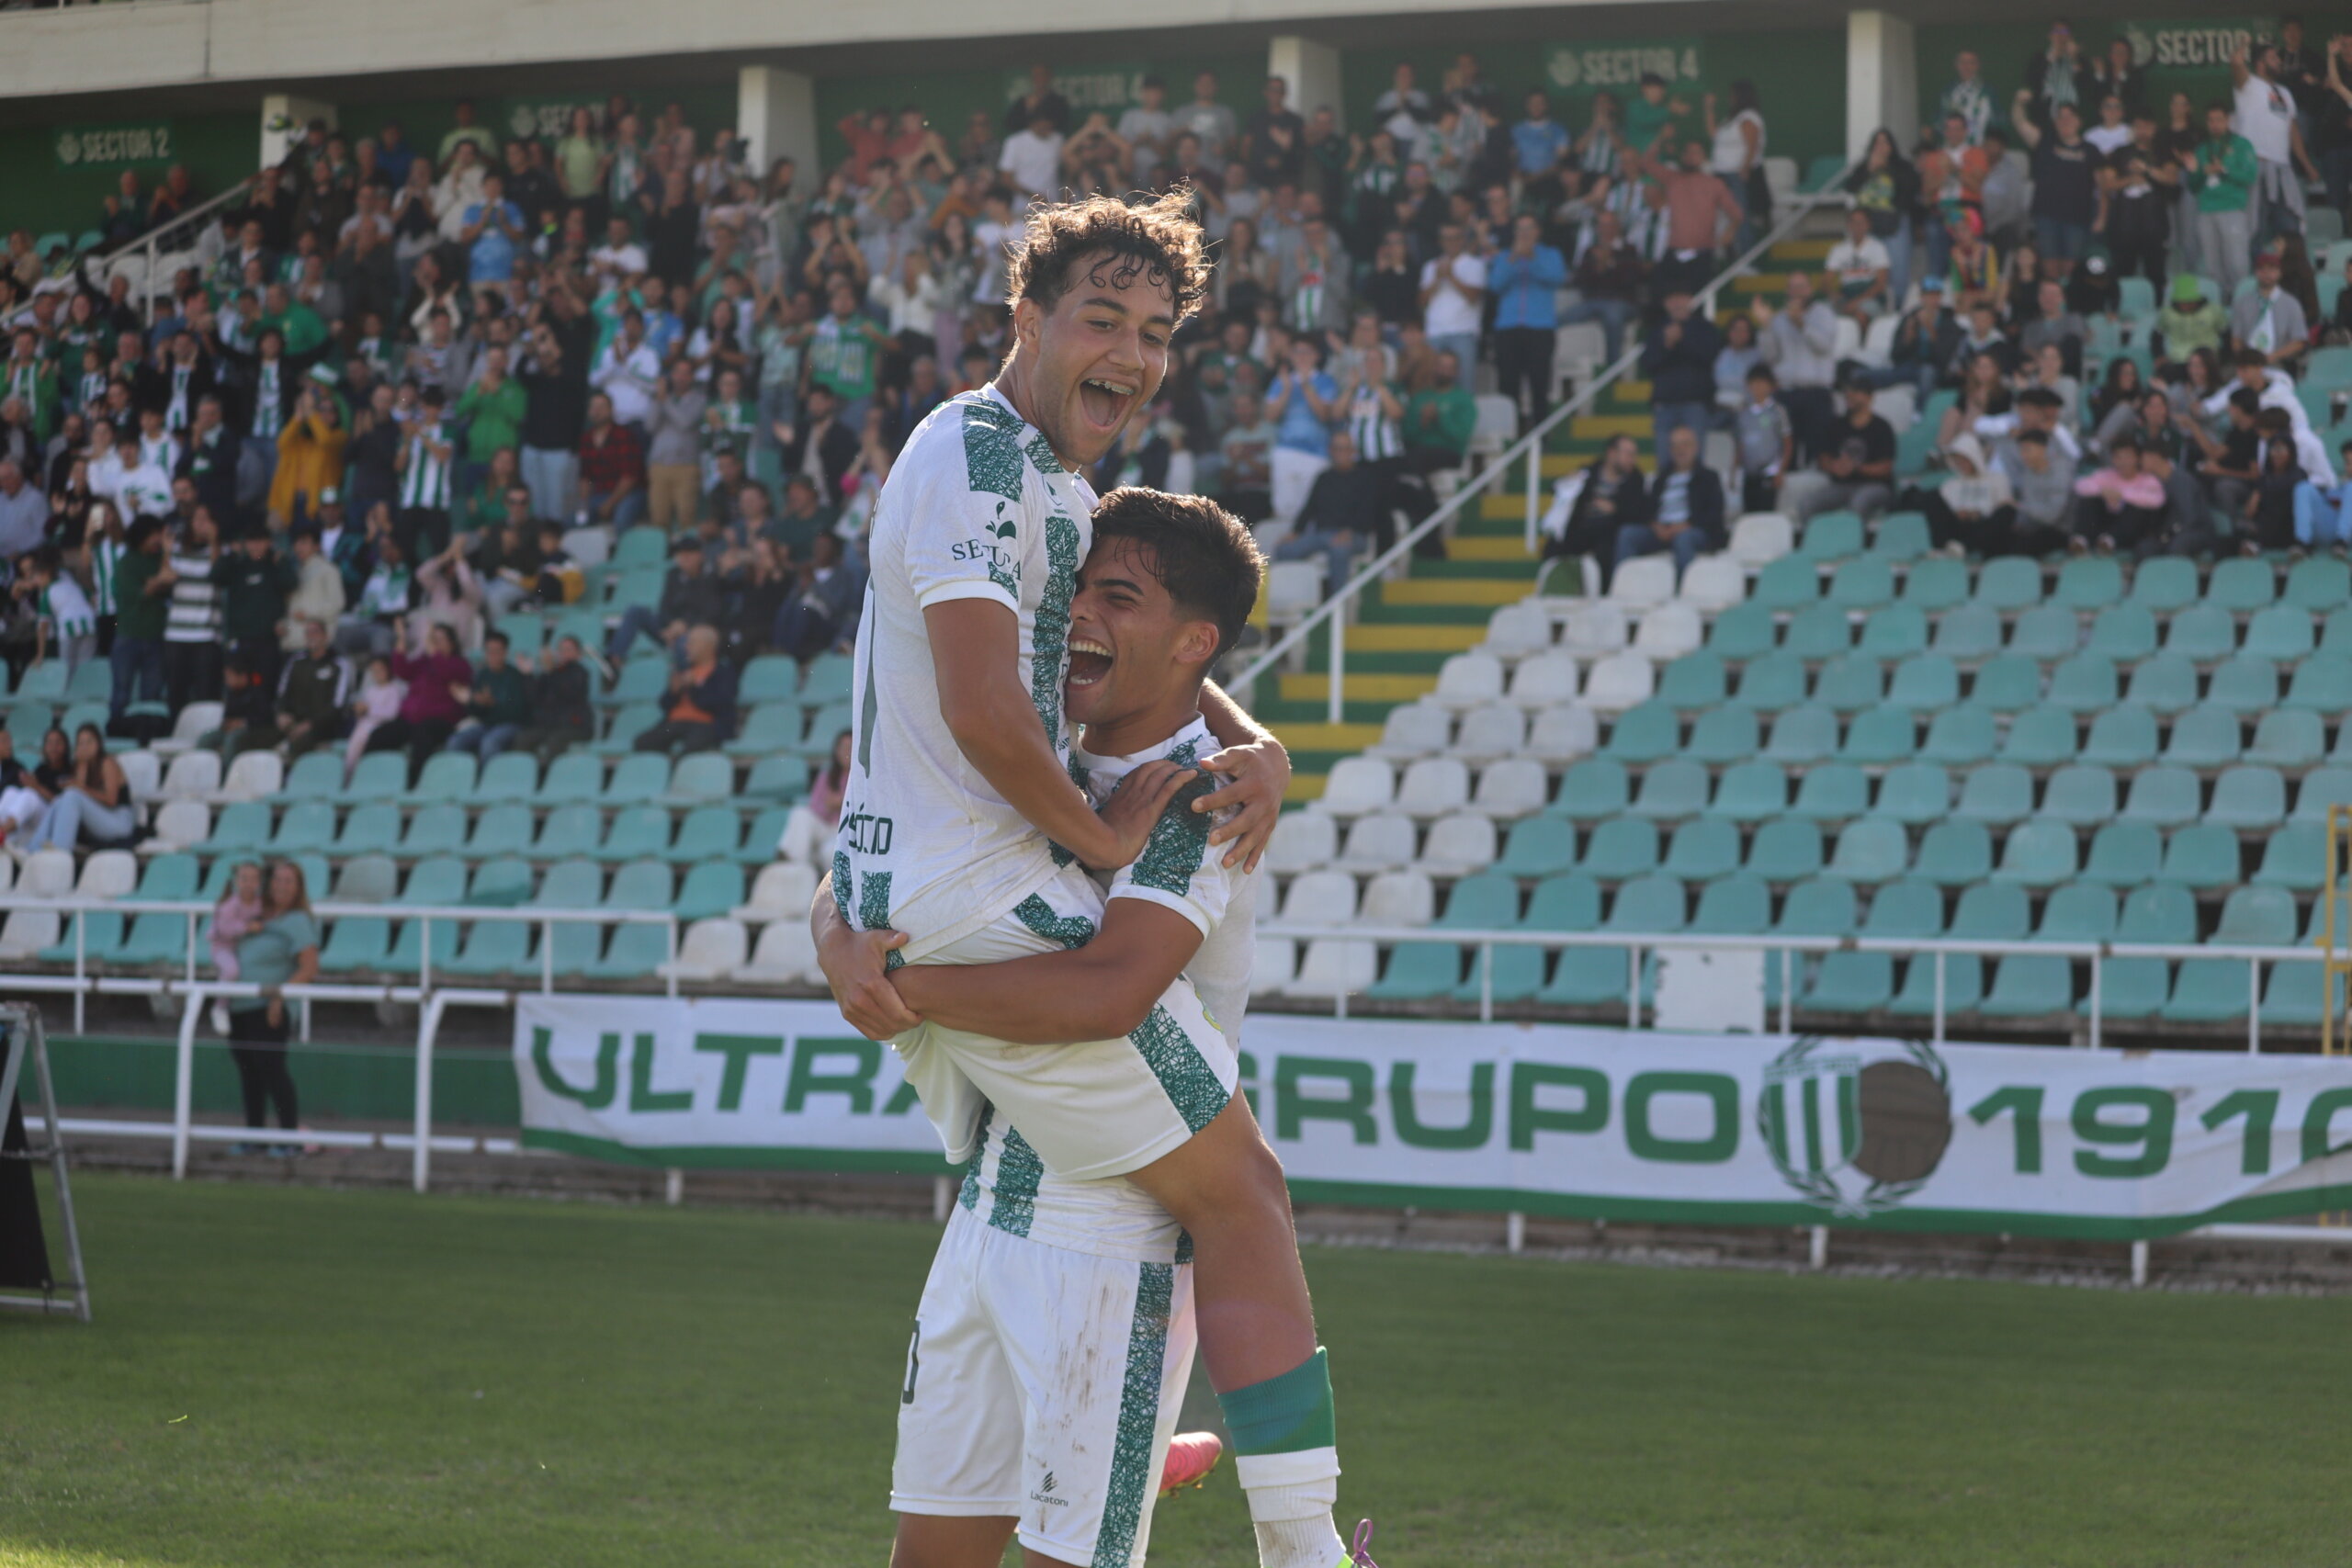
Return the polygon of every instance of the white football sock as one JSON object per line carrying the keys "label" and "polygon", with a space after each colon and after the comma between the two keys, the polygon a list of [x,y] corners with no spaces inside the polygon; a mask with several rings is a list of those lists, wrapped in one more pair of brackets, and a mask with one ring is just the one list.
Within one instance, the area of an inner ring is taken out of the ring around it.
{"label": "white football sock", "polygon": [[1334,1523],[1331,1510],[1336,1501],[1339,1469],[1334,1447],[1276,1454],[1236,1456],[1237,1474],[1249,1503],[1259,1547],[1261,1568],[1333,1568],[1344,1559],[1348,1550]]}

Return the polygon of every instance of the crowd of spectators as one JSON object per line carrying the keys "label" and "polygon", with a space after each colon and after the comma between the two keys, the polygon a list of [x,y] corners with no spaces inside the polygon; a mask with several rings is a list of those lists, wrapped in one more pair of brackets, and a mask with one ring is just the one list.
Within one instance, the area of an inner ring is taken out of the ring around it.
{"label": "crowd of spectators", "polygon": [[[1953,553],[2252,553],[2352,545],[2351,469],[2319,435],[2343,412],[2334,394],[2352,375],[2299,385],[2312,350],[2352,339],[2352,295],[2321,288],[2304,231],[2314,186],[2339,208],[2352,173],[2352,37],[2312,51],[2293,21],[2230,61],[2228,92],[2210,102],[2152,96],[2128,40],[2118,37],[2093,59],[2059,22],[2006,98],[1965,51],[1910,152],[1883,129],[1846,175],[1844,231],[1819,267],[1790,273],[1778,304],[1760,295],[1716,322],[1693,310],[1690,281],[1657,269],[1639,365],[1653,388],[1653,477],[1632,438],[1613,446],[1555,501],[1551,553],[1596,558],[1605,576],[1620,558],[1669,549],[1680,563],[1726,542],[1723,491],[1700,479],[1700,434],[1725,432],[1721,474],[1739,511],[1777,511],[1801,521],[1831,510],[1924,513],[1934,544]],[[1899,431],[1928,423],[1901,476]]]}

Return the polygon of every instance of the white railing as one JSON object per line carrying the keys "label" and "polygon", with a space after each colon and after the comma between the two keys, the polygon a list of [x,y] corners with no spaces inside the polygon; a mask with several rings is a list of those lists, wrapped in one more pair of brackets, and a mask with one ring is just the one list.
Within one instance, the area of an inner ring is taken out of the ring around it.
{"label": "white railing", "polygon": [[171,280],[156,276],[160,256],[186,248],[184,243],[166,252],[166,239],[190,241],[228,205],[243,199],[259,175],[243,177],[227,189],[121,244],[81,257],[76,267],[87,277],[130,255],[143,254],[146,259],[139,303],[144,320],[152,325],[156,316],[155,302],[159,292],[169,288]]}
{"label": "white railing", "polygon": [[[1479,1022],[1493,1021],[1492,954],[1498,947],[1620,949],[1628,952],[1627,1027],[1641,1028],[1644,954],[1664,950],[1758,951],[1780,960],[1779,1023],[1781,1033],[1792,1031],[1797,962],[1802,955],[1848,952],[1933,958],[1932,1037],[1937,1043],[1946,1039],[1947,963],[1951,955],[2057,957],[2088,962],[2089,982],[2084,1010],[2085,1047],[2099,1048],[2103,1032],[2103,964],[2120,959],[2245,961],[2248,964],[2247,1052],[2261,1051],[2261,986],[2263,967],[2271,964],[2326,964],[2332,953],[2319,945],[2183,944],[1849,937],[1815,937],[1598,931],[1563,932],[1356,924],[1322,926],[1272,922],[1258,927],[1259,937],[1354,942],[1376,945],[1416,943],[1475,948],[1480,987]],[[1331,996],[1336,1016],[1348,1017],[1349,994]],[[1284,993],[1295,999],[1323,999],[1319,993]],[[2352,950],[2336,950],[2335,961],[2352,964]]]}
{"label": "white railing", "polygon": [[[1640,347],[1628,350],[1510,446],[1424,519],[1405,533],[1282,637],[1266,648],[1227,684],[1247,690],[1295,649],[1302,649],[1317,626],[1329,625],[1327,722],[1339,725],[1344,714],[1345,631],[1349,610],[1368,586],[1380,581],[1420,542],[1484,494],[1503,485],[1514,463],[1525,463],[1525,545],[1531,555],[1536,550],[1544,502],[1542,462],[1545,440],[1555,428],[1592,406],[1601,394],[1639,363]],[[1798,196],[1765,235],[1699,290],[1697,309],[1713,316],[1719,293],[1745,273],[1822,206],[1845,205],[1849,200],[1839,188],[1851,165],[1817,191]]]}

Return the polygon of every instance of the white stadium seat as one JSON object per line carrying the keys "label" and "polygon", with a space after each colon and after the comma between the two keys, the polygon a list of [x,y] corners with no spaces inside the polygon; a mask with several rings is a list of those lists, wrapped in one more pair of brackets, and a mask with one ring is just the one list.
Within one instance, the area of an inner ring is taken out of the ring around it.
{"label": "white stadium seat", "polygon": [[24,897],[44,898],[62,898],[71,896],[75,875],[74,854],[68,850],[51,848],[34,852],[24,863],[16,892]]}
{"label": "white stadium seat", "polygon": [[1512,756],[1491,762],[1480,772],[1472,803],[1476,810],[1493,818],[1511,819],[1540,810],[1548,799],[1548,779],[1543,763],[1528,756]]}
{"label": "white stadium seat", "polygon": [[1553,628],[1550,614],[1541,602],[1532,598],[1498,607],[1490,617],[1486,638],[1479,650],[1502,660],[1516,660],[1550,647]]}
{"label": "white stadium seat", "polygon": [[1340,759],[1329,774],[1321,802],[1322,809],[1343,820],[1387,807],[1394,795],[1396,784],[1395,770],[1389,762],[1374,757],[1358,756]]}
{"label": "white stadium seat", "polygon": [[1608,595],[1609,600],[1632,611],[1663,604],[1674,596],[1676,581],[1675,565],[1670,555],[1657,554],[1634,558],[1617,566]]}
{"label": "white stadium seat", "polygon": [[739,982],[771,985],[822,984],[822,976],[818,964],[815,945],[805,920],[777,920],[767,925],[761,933],[751,960],[732,970],[731,978]]}
{"label": "white stadium seat", "polygon": [[1685,572],[1679,593],[1679,600],[1706,614],[1721,611],[1745,600],[1747,590],[1746,577],[1738,561],[1725,552],[1699,557]]}
{"label": "white stadium seat", "polygon": [[1325,863],[1351,872],[1373,873],[1412,864],[1418,846],[1418,830],[1411,818],[1393,812],[1380,812],[1359,818],[1350,829],[1344,844],[1336,855],[1326,857]]}
{"label": "white stadium seat", "polygon": [[1435,887],[1429,875],[1419,870],[1402,870],[1374,876],[1365,886],[1359,913],[1361,923],[1374,926],[1426,926],[1435,918]]}
{"label": "white stadium seat", "polygon": [[738,971],[745,963],[749,941],[745,926],[731,918],[711,918],[694,921],[683,933],[678,958],[674,964],[663,966],[683,981],[716,982]]}
{"label": "white stadium seat", "polygon": [[1327,575],[1324,568],[1308,559],[1273,562],[1269,569],[1267,581],[1268,619],[1271,625],[1285,625],[1302,618],[1319,605]]}
{"label": "white stadium seat", "polygon": [[1882,389],[1873,397],[1873,413],[1885,420],[1893,431],[1899,435],[1918,422],[1916,388],[1905,385]]}
{"label": "white stadium seat", "polygon": [[1329,998],[1362,991],[1377,978],[1377,948],[1371,942],[1340,939],[1317,939],[1310,942],[1295,976],[1283,988],[1287,995],[1305,998]]}
{"label": "white stadium seat", "polygon": [[137,861],[131,852],[124,850],[102,850],[91,853],[84,864],[74,890],[76,896],[87,898],[119,898],[134,891],[138,877]]}
{"label": "white stadium seat", "polygon": [[1452,716],[1446,708],[1427,699],[1399,705],[1390,710],[1385,722],[1382,739],[1366,750],[1369,756],[1404,761],[1446,750],[1452,727]]}
{"label": "white stadium seat", "polygon": [[1658,605],[1644,614],[1634,645],[1634,650],[1656,663],[1668,662],[1698,649],[1703,640],[1704,629],[1698,609],[1688,604],[1678,601]]}
{"label": "white stadium seat", "polygon": [[151,749],[161,754],[167,756],[190,750],[201,736],[220,728],[223,716],[223,704],[217,702],[192,702],[184,706],[175,716],[173,730],[169,737],[151,742]]}
{"label": "white stadium seat", "polygon": [[1469,449],[1472,454],[1499,453],[1516,437],[1519,414],[1513,400],[1490,393],[1476,396],[1475,402],[1476,416]]}
{"label": "white stadium seat", "polygon": [[1573,699],[1577,694],[1579,674],[1575,656],[1555,649],[1521,661],[1514,670],[1510,690],[1510,701],[1522,709],[1537,709]]}
{"label": "white stadium seat", "polygon": [[141,749],[116,753],[116,761],[121,767],[132,801],[141,804],[153,801],[157,796],[164,761],[152,750]]}
{"label": "white stadium seat", "polygon": [[1590,659],[1623,649],[1630,641],[1630,626],[1623,610],[1618,604],[1602,603],[1579,605],[1566,616],[1561,641],[1562,648],[1577,655]]}
{"label": "white stadium seat", "polygon": [[220,759],[217,753],[207,750],[187,750],[174,758],[157,792],[159,797],[206,800],[213,796],[220,784]]}
{"label": "white stadium seat", "polygon": [[1282,814],[1270,840],[1261,868],[1273,874],[1290,874],[1328,865],[1337,857],[1338,835],[1336,821],[1326,812],[1311,807]]}
{"label": "white stadium seat", "polygon": [[1450,749],[1452,754],[1476,766],[1522,751],[1526,742],[1527,719],[1523,711],[1514,703],[1489,704],[1465,714]]}
{"label": "white stadium seat", "polygon": [[1758,569],[1791,553],[1794,547],[1794,527],[1790,519],[1779,513],[1750,513],[1736,520],[1731,535],[1728,552],[1744,569]]}
{"label": "white stadium seat", "polygon": [[1564,704],[1538,711],[1532,722],[1525,750],[1531,757],[1548,764],[1564,764],[1590,754],[1599,745],[1598,718],[1592,708],[1581,704]]}
{"label": "white stadium seat", "polygon": [[155,813],[151,835],[136,847],[141,854],[161,854],[180,850],[203,840],[210,834],[211,810],[204,802],[183,799],[164,799]]}
{"label": "white stadium seat", "polygon": [[1863,364],[1875,367],[1885,367],[1891,364],[1893,344],[1902,319],[1898,314],[1890,311],[1874,319],[1862,335],[1860,350],[1858,356]]}
{"label": "white stadium seat", "polygon": [[1314,927],[1343,926],[1355,921],[1358,891],[1356,880],[1346,873],[1328,870],[1303,874],[1293,880],[1281,899],[1279,920],[1289,925]]}
{"label": "white stadium seat", "polygon": [[1296,945],[1291,939],[1261,936],[1256,940],[1250,990],[1253,996],[1279,995],[1288,987],[1297,962]]}
{"label": "white stadium seat", "polygon": [[1441,818],[1430,827],[1417,864],[1434,876],[1461,876],[1480,870],[1496,859],[1498,849],[1496,828],[1489,818],[1476,813],[1464,812]]}
{"label": "white stadium seat", "polygon": [[1587,673],[1583,700],[1587,706],[1610,718],[1650,698],[1655,687],[1654,669],[1648,659],[1630,651],[1611,655],[1595,663]]}
{"label": "white stadium seat", "polygon": [[283,788],[284,763],[275,751],[254,750],[241,753],[231,764],[218,789],[217,799],[223,803],[263,799]]}
{"label": "white stadium seat", "polygon": [[56,910],[17,909],[8,913],[4,925],[0,925],[0,958],[17,960],[25,959],[60,942],[62,931],[62,920]]}
{"label": "white stadium seat", "polygon": [[1398,787],[1395,805],[1399,811],[1419,819],[1431,818],[1460,808],[1469,800],[1470,780],[1467,765],[1459,758],[1450,756],[1419,760],[1409,765]]}
{"label": "white stadium seat", "polygon": [[1452,656],[1443,662],[1431,700],[1456,713],[1502,696],[1504,686],[1504,671],[1501,661],[1489,654],[1466,652]]}
{"label": "white stadium seat", "polygon": [[[750,925],[786,919],[807,920],[818,881],[816,870],[805,863],[775,861],[762,867],[754,880],[745,904],[731,911],[731,919]],[[740,958],[729,968],[740,966]]]}

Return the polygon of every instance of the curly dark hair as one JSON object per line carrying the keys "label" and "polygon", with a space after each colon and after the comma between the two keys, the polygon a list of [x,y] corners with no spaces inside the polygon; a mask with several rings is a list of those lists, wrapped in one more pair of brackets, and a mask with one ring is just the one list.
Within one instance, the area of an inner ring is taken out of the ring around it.
{"label": "curly dark hair", "polygon": [[1050,309],[1076,284],[1080,262],[1087,262],[1086,276],[1107,274],[1103,281],[1123,286],[1139,276],[1171,291],[1174,319],[1180,323],[1197,310],[1206,292],[1209,275],[1200,226],[1191,216],[1192,191],[1181,185],[1166,194],[1134,205],[1107,195],[1034,207],[1009,265],[1008,306],[1026,298]]}
{"label": "curly dark hair", "polygon": [[1218,656],[1233,649],[1256,602],[1264,568],[1263,557],[1248,526],[1217,503],[1200,496],[1173,494],[1138,486],[1124,486],[1102,497],[1093,517],[1093,538],[1097,547],[1112,538],[1133,538],[1149,553],[1146,568],[1162,584],[1181,612],[1216,625],[1219,633]]}

